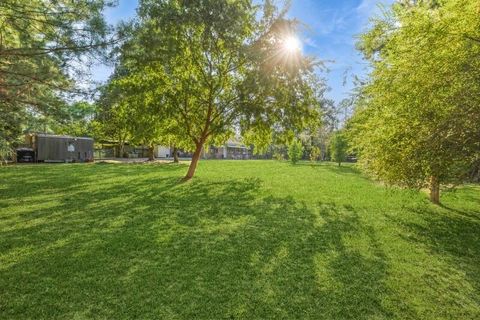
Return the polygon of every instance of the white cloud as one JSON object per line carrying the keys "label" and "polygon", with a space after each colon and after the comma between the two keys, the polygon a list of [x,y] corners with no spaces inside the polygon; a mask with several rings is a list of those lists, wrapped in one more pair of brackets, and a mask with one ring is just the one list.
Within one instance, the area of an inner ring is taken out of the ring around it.
{"label": "white cloud", "polygon": [[392,4],[395,0],[362,0],[362,2],[357,6],[356,11],[359,16],[365,20],[376,15],[378,15],[382,13],[382,7],[388,6]]}

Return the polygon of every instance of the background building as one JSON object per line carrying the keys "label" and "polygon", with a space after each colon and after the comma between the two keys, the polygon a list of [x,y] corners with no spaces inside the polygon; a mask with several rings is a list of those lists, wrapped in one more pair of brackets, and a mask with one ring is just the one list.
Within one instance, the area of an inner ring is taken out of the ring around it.
{"label": "background building", "polygon": [[17,162],[24,162],[84,162],[93,161],[94,157],[94,141],[92,138],[84,137],[77,137],[62,135],[42,134],[27,134],[24,147],[17,149]]}

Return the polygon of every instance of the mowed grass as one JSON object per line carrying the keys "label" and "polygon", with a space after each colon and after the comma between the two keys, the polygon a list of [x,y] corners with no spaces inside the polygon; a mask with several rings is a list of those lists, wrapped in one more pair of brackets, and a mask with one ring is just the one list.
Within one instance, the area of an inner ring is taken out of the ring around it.
{"label": "mowed grass", "polygon": [[186,165],[160,164],[86,164],[14,166],[0,168],[0,319],[35,319],[134,319],[480,319],[480,187],[471,185],[442,195],[443,207],[432,206],[424,193],[384,187],[365,178],[351,166],[339,167],[329,164],[311,165],[305,162],[295,166],[285,162],[263,161],[201,161],[194,181],[182,184],[177,182],[186,171]]}

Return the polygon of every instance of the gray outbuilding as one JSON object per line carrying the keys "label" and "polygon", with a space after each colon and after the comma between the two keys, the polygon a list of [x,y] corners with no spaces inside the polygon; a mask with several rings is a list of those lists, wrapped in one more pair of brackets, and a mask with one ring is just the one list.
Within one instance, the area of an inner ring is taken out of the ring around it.
{"label": "gray outbuilding", "polygon": [[64,135],[40,134],[34,134],[30,136],[30,144],[35,153],[35,161],[40,162],[86,162],[93,161],[94,141],[92,138],[84,137],[76,137]]}

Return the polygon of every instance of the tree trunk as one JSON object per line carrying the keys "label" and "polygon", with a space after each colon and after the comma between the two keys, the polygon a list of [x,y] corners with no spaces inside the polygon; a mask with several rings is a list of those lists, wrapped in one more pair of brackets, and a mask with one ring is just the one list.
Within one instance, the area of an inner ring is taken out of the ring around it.
{"label": "tree trunk", "polygon": [[195,151],[192,158],[188,171],[186,175],[182,180],[184,181],[188,181],[189,180],[194,176],[199,158],[200,158],[203,146],[209,135],[209,127],[211,123],[211,119],[213,107],[212,102],[214,101],[211,101],[210,106],[209,104],[206,120],[205,126],[202,132],[201,137],[199,140],[195,141],[196,147]]}
{"label": "tree trunk", "polygon": [[176,146],[174,144],[173,148],[173,152],[172,150],[173,156],[173,162],[175,163],[179,163],[178,155],[178,151]]}
{"label": "tree trunk", "polygon": [[438,178],[434,176],[431,176],[430,179],[430,201],[435,204],[439,204],[440,203],[439,199],[440,195],[440,184]]}
{"label": "tree trunk", "polygon": [[125,148],[125,138],[120,134],[119,133],[118,140],[118,149],[115,150],[118,151],[117,157],[120,158],[124,158]]}
{"label": "tree trunk", "polygon": [[125,146],[123,140],[121,143],[120,141],[119,152],[118,157],[120,158],[124,158],[125,156]]}
{"label": "tree trunk", "polygon": [[202,143],[198,143],[196,144],[196,148],[191,161],[188,171],[186,175],[183,179],[183,181],[185,181],[189,180],[194,176],[198,161],[201,155],[202,148],[203,146],[203,141]]}
{"label": "tree trunk", "polygon": [[154,146],[149,146],[148,149],[148,159],[149,161],[153,161],[155,160],[154,151]]}

